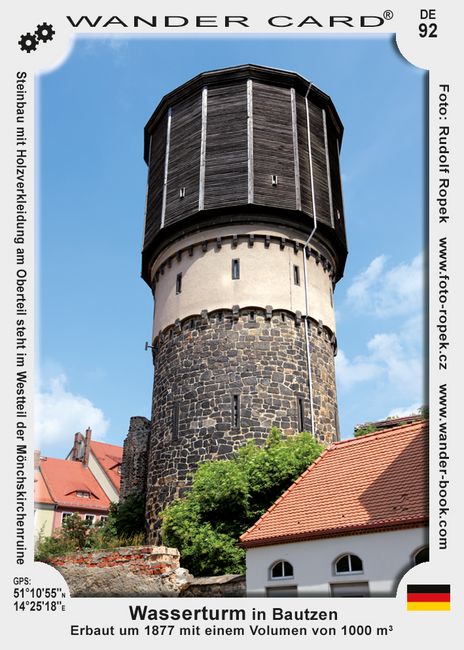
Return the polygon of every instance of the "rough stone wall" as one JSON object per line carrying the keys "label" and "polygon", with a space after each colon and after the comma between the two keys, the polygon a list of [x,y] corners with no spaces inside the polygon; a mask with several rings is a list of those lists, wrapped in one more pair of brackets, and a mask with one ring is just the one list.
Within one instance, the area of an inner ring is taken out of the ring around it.
{"label": "rough stone wall", "polygon": [[89,598],[93,597],[126,598],[142,597],[146,598],[161,597],[177,597],[181,595],[181,590],[187,582],[194,578],[184,569],[178,569],[167,574],[153,575],[135,574],[119,566],[96,568],[84,565],[68,564],[56,567],[67,583],[71,597]]}
{"label": "rough stone wall", "polygon": [[54,558],[49,562],[55,567],[74,566],[97,568],[118,567],[134,574],[139,574],[148,576],[161,575],[180,569],[180,555],[177,549],[164,546],[143,546],[141,547],[128,547],[82,552]]}
{"label": "rough stone wall", "polygon": [[135,416],[130,419],[129,431],[123,446],[123,456],[121,470],[120,499],[122,500],[132,492],[144,493],[146,489],[147,468],[148,458],[148,448],[151,426],[151,422],[147,418],[140,416]]}
{"label": "rough stone wall", "polygon": [[[226,458],[250,437],[263,444],[274,424],[289,435],[298,431],[298,399],[303,399],[304,413],[303,429],[311,431],[311,420],[304,327],[300,314],[279,311],[237,308],[194,317],[165,330],[156,343],[154,351],[155,374],[152,416],[153,426],[150,441],[147,484],[147,507],[148,539],[150,543],[158,540],[159,514],[170,501],[184,493],[188,483],[188,475],[201,462],[209,459]],[[309,320],[316,436],[323,442],[329,443],[338,439],[334,359],[335,337],[320,323]],[[233,426],[234,394],[239,396],[239,426]]]}
{"label": "rough stone wall", "polygon": [[141,546],[79,552],[54,558],[50,562],[63,576],[67,582],[71,597],[246,597],[246,584],[244,575],[228,575],[199,578],[194,578],[187,570],[180,567],[180,557],[177,549],[163,546]]}
{"label": "rough stone wall", "polygon": [[246,580],[244,575],[229,574],[229,575],[199,578],[193,578],[187,581],[181,586],[179,596],[186,598],[190,597],[194,598],[241,597],[246,597]]}

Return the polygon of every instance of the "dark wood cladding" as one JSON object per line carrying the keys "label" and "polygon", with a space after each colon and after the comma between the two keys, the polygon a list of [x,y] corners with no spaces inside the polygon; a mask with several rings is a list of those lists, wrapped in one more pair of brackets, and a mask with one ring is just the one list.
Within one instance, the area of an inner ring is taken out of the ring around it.
{"label": "dark wood cladding", "polygon": [[313,172],[315,192],[315,200],[317,220],[322,221],[328,225],[331,225],[330,205],[327,169],[323,119],[322,110],[308,102],[311,139],[311,148]]}
{"label": "dark wood cladding", "polygon": [[311,181],[309,157],[309,151],[307,123],[305,101],[303,96],[296,95],[296,103],[298,138],[299,161],[301,204],[302,210],[312,217],[313,215]]}
{"label": "dark wood cladding", "polygon": [[[187,98],[180,104],[174,105],[171,110],[171,125],[166,198],[165,225],[179,221],[195,212],[198,208],[201,131],[201,93],[197,93]],[[181,197],[181,190],[186,194]]]}
{"label": "dark wood cladding", "polygon": [[333,206],[334,222],[335,231],[342,242],[346,242],[343,202],[341,179],[341,174],[339,164],[339,153],[338,148],[339,146],[336,135],[328,126],[328,149],[330,169]]}
{"label": "dark wood cladding", "polygon": [[164,173],[166,145],[166,134],[168,118],[166,113],[163,118],[158,124],[156,131],[152,134],[148,178],[145,231],[144,238],[144,248],[152,241],[159,229],[161,216],[163,195]]}
{"label": "dark wood cladding", "polygon": [[[293,142],[291,98],[291,89],[275,87],[253,81],[252,88],[253,120],[254,196],[254,203],[261,205],[269,205],[286,209],[296,209],[295,168],[295,160]],[[277,185],[272,185],[272,175],[277,176]]]}
{"label": "dark wood cladding", "polygon": [[248,149],[247,126],[247,90],[246,81],[237,84],[208,89],[205,176],[205,209],[217,208],[243,204],[247,203],[248,183]]}
{"label": "dark wood cladding", "polygon": [[[297,74],[254,66],[240,67],[200,75],[164,98],[147,125],[145,131],[146,153],[149,158],[148,189],[142,275],[148,281],[150,261],[155,252],[160,250],[176,229],[184,233],[209,218],[213,226],[231,221],[230,211],[238,209],[252,213],[252,207],[281,211],[283,225],[305,226],[303,235],[312,229],[314,204],[319,226],[325,230],[327,241],[339,258],[338,276],[342,275],[346,246],[338,151],[343,129],[330,98]],[[308,119],[309,118],[311,151],[309,151]]]}

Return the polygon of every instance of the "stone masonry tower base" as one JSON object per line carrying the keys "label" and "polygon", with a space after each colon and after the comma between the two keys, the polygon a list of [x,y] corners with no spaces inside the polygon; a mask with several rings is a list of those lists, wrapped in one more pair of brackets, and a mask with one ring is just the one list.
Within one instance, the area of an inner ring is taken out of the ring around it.
{"label": "stone masonry tower base", "polygon": [[[147,503],[148,527],[156,536],[150,535],[150,542],[156,542],[157,515],[165,504],[182,495],[189,484],[188,473],[202,461],[227,457],[248,439],[254,438],[257,443],[264,443],[273,425],[288,434],[311,429],[311,412],[308,397],[308,381],[304,327],[300,317],[284,311],[255,310],[251,321],[249,309],[235,315],[230,311],[215,312],[165,332],[156,352],[157,388],[154,394],[153,412],[161,414],[153,424],[149,463]],[[315,375],[314,415],[318,423],[318,439],[329,444],[337,439],[337,415],[334,407],[336,393],[333,358],[334,342],[331,332],[311,321],[309,325]],[[239,426],[234,426],[233,398],[237,396]],[[177,409],[175,437],[172,430],[172,408]],[[169,403],[165,397],[172,386]],[[163,467],[163,477],[159,476],[159,467]]]}

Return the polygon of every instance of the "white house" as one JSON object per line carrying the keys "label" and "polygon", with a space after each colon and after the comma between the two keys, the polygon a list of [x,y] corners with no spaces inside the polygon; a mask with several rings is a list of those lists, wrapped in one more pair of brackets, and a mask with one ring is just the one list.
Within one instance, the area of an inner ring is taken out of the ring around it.
{"label": "white house", "polygon": [[247,552],[247,595],[275,597],[292,596],[394,596],[399,580],[409,568],[420,562],[428,560],[428,421],[419,421],[332,444],[239,540]]}

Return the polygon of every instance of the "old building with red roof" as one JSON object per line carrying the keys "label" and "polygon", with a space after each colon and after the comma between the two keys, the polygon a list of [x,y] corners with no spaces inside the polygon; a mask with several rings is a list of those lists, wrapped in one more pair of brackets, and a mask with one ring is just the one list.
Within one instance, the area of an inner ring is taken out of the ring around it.
{"label": "old building with red roof", "polygon": [[73,447],[67,457],[68,460],[80,461],[88,466],[100,484],[111,501],[115,502],[119,500],[120,485],[120,477],[123,449],[121,446],[114,445],[106,443],[94,441],[91,438],[92,433],[89,427],[84,436],[79,432],[75,434]]}
{"label": "old building with red roof", "polygon": [[76,513],[95,524],[105,519],[109,511],[110,504],[119,500],[120,476],[120,468],[122,460],[122,447],[91,440],[91,430],[87,429],[85,436],[80,433],[75,434],[73,447],[66,459],[58,459],[41,456],[39,450],[35,454],[35,527],[36,535],[41,534],[47,536],[60,527],[67,516]]}
{"label": "old building with red roof", "polygon": [[428,421],[418,420],[331,445],[323,453],[240,539],[242,545],[247,551],[247,592],[253,596],[293,596],[392,595],[401,576],[412,566],[427,557],[428,519]]}

